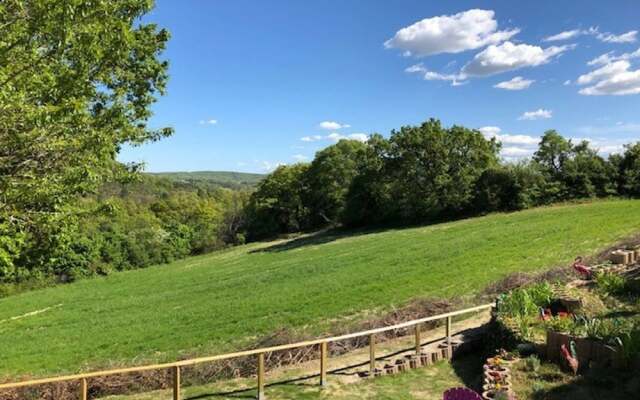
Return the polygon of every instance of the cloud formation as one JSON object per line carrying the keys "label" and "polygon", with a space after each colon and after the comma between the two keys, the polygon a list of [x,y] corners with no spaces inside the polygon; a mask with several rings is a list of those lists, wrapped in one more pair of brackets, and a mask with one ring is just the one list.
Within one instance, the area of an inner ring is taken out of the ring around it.
{"label": "cloud formation", "polygon": [[521,68],[538,66],[548,63],[556,57],[569,50],[574,48],[574,45],[552,46],[544,49],[538,46],[523,44],[516,44],[507,41],[499,45],[492,45],[476,55],[473,60],[464,66],[461,73],[466,76],[472,76],[483,77]]}
{"label": "cloud formation", "polygon": [[637,37],[638,31],[633,30],[619,35],[608,33],[599,33],[595,36],[601,41],[609,43],[631,43],[636,41]]}
{"label": "cloud formation", "polygon": [[640,69],[632,70],[630,62],[626,60],[618,60],[620,61],[611,62],[586,74],[580,76],[577,80],[578,85],[588,85],[578,92],[583,95],[625,95],[640,94]]}
{"label": "cloud formation", "polygon": [[544,38],[543,41],[548,42],[560,41],[572,39],[584,35],[590,35],[595,37],[599,40],[606,43],[631,43],[636,41],[638,32],[634,30],[624,33],[618,35],[607,32],[600,32],[598,27],[591,27],[588,29],[577,29],[566,31]]}
{"label": "cloud formation", "polygon": [[209,119],[207,120],[201,120],[198,122],[202,125],[208,124],[209,125],[215,125],[219,122],[215,119]]}
{"label": "cloud formation", "polygon": [[566,31],[544,38],[543,41],[547,42],[562,41],[571,39],[579,36],[585,33],[583,32],[586,32],[578,29]]}
{"label": "cloud formation", "polygon": [[527,89],[536,81],[532,80],[527,80],[520,76],[516,76],[510,80],[497,83],[494,87],[495,88],[514,91]]}
{"label": "cloud formation", "polygon": [[465,81],[466,77],[459,74],[442,74],[437,72],[431,71],[426,68],[423,63],[419,63],[411,66],[405,69],[405,72],[410,73],[416,73],[422,76],[424,80],[427,80],[431,81],[435,80],[440,81],[450,81],[452,86],[459,86],[468,83]]}
{"label": "cloud formation", "polygon": [[343,124],[333,121],[324,121],[319,124],[319,128],[326,130],[337,130],[350,127],[351,126],[347,124]]}
{"label": "cloud formation", "polygon": [[533,111],[528,111],[523,113],[518,119],[521,120],[532,120],[547,119],[552,118],[552,112],[553,111],[540,108],[540,109]]}
{"label": "cloud formation", "polygon": [[301,140],[305,142],[314,142],[326,140],[330,141],[337,142],[343,139],[352,140],[356,140],[362,142],[366,142],[368,139],[368,135],[363,133],[358,133],[346,134],[344,135],[337,132],[333,132],[325,136],[318,135],[301,137]]}
{"label": "cloud formation", "polygon": [[405,55],[412,55],[420,57],[443,53],[458,53],[469,50],[480,48],[490,44],[496,44],[509,39],[518,33],[520,29],[515,29],[499,31],[497,22],[494,17],[496,12],[490,10],[472,9],[452,15],[445,15],[427,18],[399,30],[393,37],[384,43],[385,48],[395,48],[403,50]]}

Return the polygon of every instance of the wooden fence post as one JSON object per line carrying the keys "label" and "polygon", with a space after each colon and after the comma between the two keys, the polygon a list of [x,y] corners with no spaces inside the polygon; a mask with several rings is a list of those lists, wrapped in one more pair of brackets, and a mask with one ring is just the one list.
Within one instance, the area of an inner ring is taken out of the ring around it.
{"label": "wooden fence post", "polygon": [[452,332],[452,317],[448,315],[446,322],[446,328],[447,344],[448,358],[452,358],[452,336],[451,338]]}
{"label": "wooden fence post", "polygon": [[264,400],[265,398],[264,390],[265,380],[264,353],[258,354],[257,379],[258,389],[257,400]]}
{"label": "wooden fence post", "polygon": [[320,385],[324,387],[327,383],[328,356],[328,342],[322,342],[320,346],[321,354],[320,362],[321,362]]}
{"label": "wooden fence post", "polygon": [[172,368],[173,386],[172,384],[173,390],[173,400],[180,400],[181,398],[181,371],[179,366],[176,366]]}
{"label": "wooden fence post", "polygon": [[88,386],[87,381],[84,377],[81,381],[81,397],[80,395],[81,400],[88,400]]}
{"label": "wooden fence post", "polygon": [[421,335],[420,326],[421,325],[417,324],[415,326],[415,350],[417,355],[421,354]]}
{"label": "wooden fence post", "polygon": [[369,335],[370,349],[370,372],[373,377],[373,373],[374,374],[376,366],[375,345],[375,337],[374,333]]}

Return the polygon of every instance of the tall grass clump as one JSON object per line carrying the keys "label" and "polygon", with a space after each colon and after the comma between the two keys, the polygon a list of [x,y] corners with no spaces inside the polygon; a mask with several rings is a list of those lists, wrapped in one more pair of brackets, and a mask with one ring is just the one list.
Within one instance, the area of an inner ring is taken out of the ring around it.
{"label": "tall grass clump", "polygon": [[508,293],[501,296],[498,300],[497,308],[499,313],[513,318],[522,317],[528,317],[537,315],[540,307],[545,307],[549,305],[553,296],[552,286],[545,282],[527,287],[515,289]]}

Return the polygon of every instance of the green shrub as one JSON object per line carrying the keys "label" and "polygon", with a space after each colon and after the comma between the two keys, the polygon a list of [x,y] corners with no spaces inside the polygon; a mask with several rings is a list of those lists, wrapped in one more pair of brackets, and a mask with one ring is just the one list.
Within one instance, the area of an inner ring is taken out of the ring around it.
{"label": "green shrub", "polygon": [[540,359],[535,355],[531,355],[531,356],[525,359],[525,367],[528,372],[536,373],[540,370],[541,363]]}
{"label": "green shrub", "polygon": [[519,317],[534,316],[538,314],[540,307],[545,307],[550,304],[553,293],[551,286],[547,283],[541,283],[530,287],[514,289],[507,294],[500,297],[498,303],[498,312],[513,317]]}
{"label": "green shrub", "polygon": [[595,280],[599,291],[605,295],[617,295],[624,294],[627,290],[627,284],[626,279],[619,275],[608,272],[600,272],[595,275]]}

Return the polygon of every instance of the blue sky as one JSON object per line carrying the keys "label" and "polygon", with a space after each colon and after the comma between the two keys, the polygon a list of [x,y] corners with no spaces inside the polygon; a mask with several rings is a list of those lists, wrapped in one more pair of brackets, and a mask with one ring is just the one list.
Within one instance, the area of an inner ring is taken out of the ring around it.
{"label": "blue sky", "polygon": [[174,126],[175,136],[159,142],[121,150],[120,161],[145,161],[147,171],[233,170],[251,172],[267,172],[279,164],[310,160],[316,151],[344,137],[362,140],[373,131],[387,136],[392,129],[436,117],[448,125],[457,124],[482,130],[487,136],[497,135],[503,143],[505,159],[528,157],[543,131],[554,128],[567,137],[588,139],[604,154],[620,150],[623,143],[640,140],[640,21],[640,5],[635,1],[506,1],[344,0],[304,1],[192,0],[186,1],[158,0],[156,9],[144,19],[167,28],[172,34],[165,56],[171,62],[168,94],[156,103],[151,126]]}

